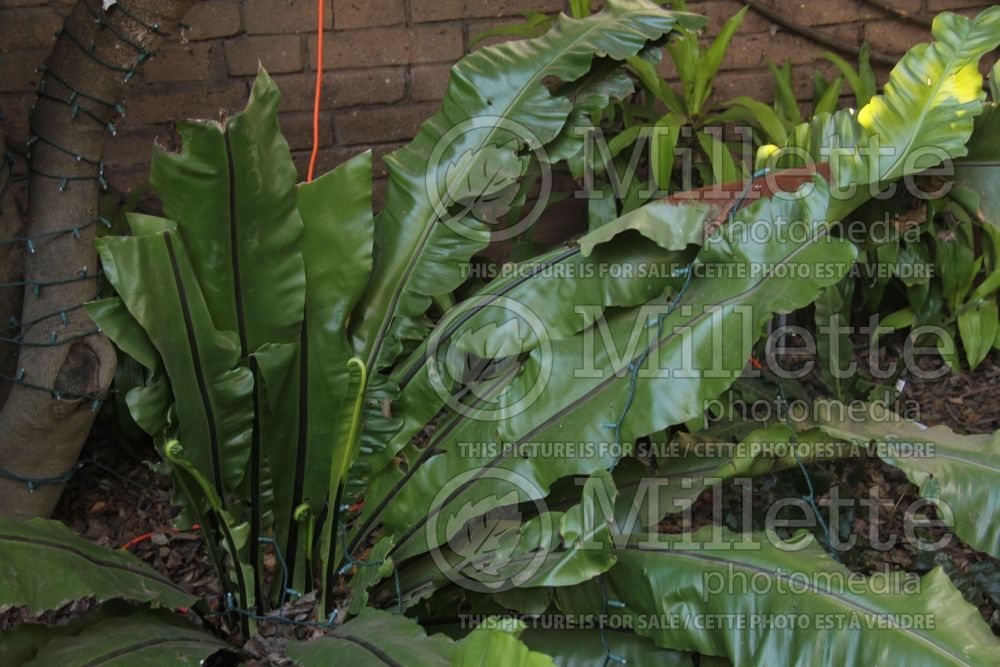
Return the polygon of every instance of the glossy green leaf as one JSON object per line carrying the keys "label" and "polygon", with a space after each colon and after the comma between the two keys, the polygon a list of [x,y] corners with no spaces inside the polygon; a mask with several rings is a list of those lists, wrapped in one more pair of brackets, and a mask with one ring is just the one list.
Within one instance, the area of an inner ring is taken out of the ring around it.
{"label": "glossy green leaf", "polygon": [[111,667],[131,667],[137,665],[156,667],[201,667],[209,657],[221,651],[232,650],[232,646],[219,640],[205,630],[174,616],[148,612],[139,612],[129,616],[105,619],[87,627],[75,636],[56,636],[40,649],[34,659],[26,663],[26,667],[89,667],[99,665]]}
{"label": "glossy green leaf", "polygon": [[[126,354],[147,370],[147,381],[127,389],[125,404],[135,422],[149,435],[154,437],[165,437],[169,428],[168,413],[174,400],[158,351],[143,327],[128,311],[121,299],[111,298],[92,302],[85,307],[88,314],[107,336]],[[123,390],[119,384],[118,391]]]}
{"label": "glossy green leaf", "polygon": [[567,159],[575,177],[580,178],[583,173],[582,153],[584,152],[586,136],[593,128],[593,116],[607,107],[613,101],[620,101],[627,98],[634,93],[635,87],[631,79],[617,61],[610,60],[599,64],[587,75],[558,89],[557,93],[573,100],[574,107],[566,123],[556,138],[546,145],[544,159],[554,164]]}
{"label": "glossy green leaf", "polygon": [[[364,363],[359,358],[351,358],[347,363],[349,374],[347,379],[345,395],[336,419],[337,429],[333,447],[333,460],[330,467],[327,501],[337,503],[345,498],[344,490],[351,463],[357,455],[360,438],[363,401],[367,379]],[[333,577],[347,546],[341,542],[341,514],[339,505],[333,512],[328,506],[320,533],[319,556],[322,565],[321,582],[321,601],[323,614],[327,617],[335,610],[332,593]]]}
{"label": "glossy green leaf", "polygon": [[245,110],[220,122],[212,121],[190,121],[177,124],[181,140],[181,152],[173,153],[161,148],[154,150],[150,179],[162,202],[166,217],[176,222],[215,325],[223,331],[239,332],[243,357],[267,343],[297,342],[304,303],[303,259],[299,250],[303,226],[297,210],[294,189],[296,172],[287,143],[280,131],[277,115],[281,94],[266,72],[260,70]]}
{"label": "glossy green leaf", "polygon": [[310,642],[292,641],[288,643],[288,654],[299,667],[381,667],[401,665],[417,667],[445,667],[453,664],[454,642],[443,635],[427,636],[424,630],[412,619],[368,608],[327,636]]}
{"label": "glossy green leaf", "polygon": [[168,231],[147,236],[99,238],[96,244],[107,276],[131,314],[142,326],[159,353],[172,386],[189,388],[177,396],[176,408],[180,437],[185,441],[188,455],[202,473],[208,477],[222,498],[239,486],[246,475],[253,418],[253,377],[249,369],[239,367],[240,345],[235,333],[217,330],[184,246],[176,232]]}
{"label": "glossy green leaf", "polygon": [[943,517],[960,537],[975,548],[1000,557],[1000,473],[1000,438],[996,435],[959,435],[944,426],[926,427],[898,416],[881,406],[872,405],[863,418],[847,419],[848,410],[835,410],[818,425],[831,435],[864,445],[870,445],[883,460],[905,472],[909,480],[920,488],[921,497],[940,502]]}
{"label": "glossy green leaf", "polygon": [[894,147],[892,152],[877,158],[879,180],[893,180],[903,175],[941,162],[943,156],[958,157],[966,154],[965,143],[973,129],[973,119],[982,112],[983,82],[978,65],[980,58],[1000,45],[1000,6],[993,6],[972,19],[950,13],[942,13],[934,20],[933,33],[936,41],[928,45],[919,45],[910,50],[893,70],[883,92],[858,112],[858,120],[869,135],[877,136],[882,147]]}
{"label": "glossy green leaf", "polygon": [[150,371],[156,371],[162,368],[162,363],[156,349],[145,330],[129,313],[121,299],[117,298],[108,298],[86,304],[87,313],[115,343],[123,351]]}
{"label": "glossy green leaf", "polygon": [[[683,101],[684,113],[686,117],[695,116],[695,111],[688,106],[695,97],[696,76],[700,61],[699,34],[692,32],[685,32],[668,43],[667,50],[670,55],[680,83],[682,92],[679,96]],[[664,90],[669,90],[668,86],[663,86]]]}
{"label": "glossy green leaf", "polygon": [[712,172],[712,184],[722,184],[740,180],[741,176],[741,170],[737,165],[726,143],[713,134],[706,132],[701,132],[696,136],[703,151],[707,156]]}
{"label": "glossy green leaf", "polygon": [[169,608],[192,606],[196,598],[128,553],[105,549],[75,535],[59,522],[37,519],[21,522],[0,518],[0,550],[3,554],[3,565],[0,569],[0,611],[23,605],[36,615],[82,598],[94,597],[100,602],[115,599],[155,603]]}
{"label": "glossy green leaf", "polygon": [[650,154],[649,158],[654,180],[659,191],[666,192],[670,191],[671,180],[682,123],[681,118],[675,114],[668,114],[656,122],[650,137]]}
{"label": "glossy green leaf", "polygon": [[816,301],[814,318],[818,335],[816,345],[819,358],[820,369],[824,382],[835,398],[846,401],[849,392],[854,383],[855,374],[852,368],[853,346],[850,335],[852,304],[855,285],[854,277],[849,277],[837,285],[826,288],[821,292]]}
{"label": "glossy green leaf", "polygon": [[[551,77],[568,83],[587,75],[597,52],[621,62],[675,29],[679,21],[701,24],[699,17],[669,13],[644,0],[612,0],[602,12],[581,20],[560,18],[555,29],[541,38],[487,47],[471,54],[454,67],[441,112],[427,122],[414,142],[387,158],[390,176],[386,205],[378,219],[376,245],[379,250],[373,276],[352,329],[360,357],[366,359],[370,371],[384,367],[394,359],[392,352],[408,319],[421,315],[430,304],[430,297],[452,291],[462,280],[461,265],[488,242],[488,228],[469,214],[453,216],[446,210],[455,204],[448,199],[472,172],[489,167],[481,161],[493,153],[514,150],[519,146],[537,147],[547,144],[559,134],[574,106],[569,99],[553,97],[542,83]],[[451,169],[464,155],[471,155],[461,170]]]}
{"label": "glossy green leaf", "polygon": [[604,185],[590,195],[587,201],[588,210],[587,215],[588,229],[592,231],[610,222],[618,217],[618,202],[613,189],[610,185]]}
{"label": "glossy green leaf", "polygon": [[456,644],[452,665],[474,667],[486,664],[495,665],[501,667],[556,667],[552,658],[542,653],[533,651],[519,639],[524,625],[518,621],[499,623],[500,628],[482,626],[476,629]]}
{"label": "glossy green leaf", "polygon": [[[695,667],[694,657],[690,654],[659,648],[651,641],[634,634],[616,629],[605,629],[605,638],[609,646],[606,650],[599,630],[593,629],[576,630],[570,629],[535,629],[529,628],[520,634],[520,640],[531,650],[552,656],[554,663],[559,667],[591,667],[602,664],[608,652],[626,661],[627,665],[655,665],[659,667]],[[702,660],[698,665],[706,664]]]}
{"label": "glossy green leaf", "polygon": [[814,114],[827,113],[833,113],[837,108],[839,104],[839,100],[843,85],[843,79],[838,77],[829,86],[816,103],[814,110]]}
{"label": "glossy green leaf", "polygon": [[[728,657],[736,667],[765,664],[914,664],[976,667],[990,663],[1000,647],[976,608],[965,601],[940,567],[915,582],[904,583],[902,574],[867,577],[852,572],[828,556],[805,531],[779,545],[759,535],[738,535],[708,527],[692,534],[638,536],[619,555],[619,561],[604,578],[610,598],[624,602],[619,623],[631,619],[637,632],[663,647]],[[557,590],[557,602],[566,613],[582,613],[602,604],[598,586],[590,583],[582,588]]]}
{"label": "glossy green leaf", "polygon": [[867,105],[877,92],[874,83],[874,79],[867,78],[867,72],[871,72],[870,64],[864,70],[869,57],[870,47],[866,41],[863,48],[858,70],[840,56],[832,52],[825,52],[823,57],[835,65],[854,93],[856,107],[861,108]]}
{"label": "glossy green leaf", "polygon": [[[701,245],[704,239],[709,209],[707,205],[695,203],[687,204],[678,204],[665,201],[655,201],[618,218],[614,221],[580,238],[578,242],[582,253],[585,257],[590,256],[594,248],[629,230],[637,232],[665,250],[680,251],[691,245]],[[613,305],[634,305],[626,302],[615,301]]]}
{"label": "glossy green leaf", "polygon": [[746,108],[752,119],[762,128],[770,142],[779,145],[783,145],[787,142],[788,136],[784,121],[771,107],[750,97],[743,96],[732,99],[728,104]]}
{"label": "glossy green leaf", "polygon": [[290,585],[301,586],[304,575],[305,529],[293,516],[302,503],[309,503],[314,518],[320,516],[327,501],[332,466],[341,471],[354,452],[330,446],[337,441],[339,408],[347,397],[351,349],[346,333],[348,319],[365,286],[372,266],[373,222],[371,199],[371,153],[366,151],[312,182],[298,187],[298,206],[304,226],[302,246],[306,284],[305,325],[296,345],[268,345],[255,355],[267,386],[268,415],[265,421],[264,449],[272,471],[275,501],[275,531],[288,560]]}
{"label": "glossy green leaf", "polygon": [[987,356],[998,333],[998,309],[996,300],[991,299],[982,303],[977,307],[966,311],[960,314],[957,319],[959,331],[970,369],[976,369]]}
{"label": "glossy green leaf", "polygon": [[713,79],[721,66],[732,41],[743,22],[749,7],[745,6],[726,21],[709,47],[700,57],[694,77],[694,94],[688,105],[690,114],[695,115],[701,112],[711,95]]}
{"label": "glossy green leaf", "polygon": [[588,581],[608,570],[614,563],[613,538],[617,539],[613,513],[616,490],[610,472],[599,470],[583,483],[578,502],[564,511],[551,510],[527,519],[518,509],[511,512],[486,510],[491,505],[502,506],[510,500],[500,495],[513,493],[513,483],[485,502],[467,503],[445,521],[435,524],[444,545],[432,558],[409,564],[399,577],[400,605],[406,606],[456,581],[464,581],[478,589],[500,593],[537,590],[541,587],[569,586]]}
{"label": "glossy green leaf", "polygon": [[984,114],[976,118],[974,131],[968,143],[969,153],[964,159],[955,162],[955,181],[960,184],[969,187],[979,195],[979,209],[975,212],[980,219],[1000,230],[1000,150],[1000,107],[995,104],[988,106]]}
{"label": "glossy green leaf", "polygon": [[768,66],[775,81],[776,96],[775,109],[781,114],[784,119],[793,124],[802,123],[802,117],[792,78],[792,69],[790,60],[786,60],[781,68],[770,62]]}
{"label": "glossy green leaf", "polygon": [[[850,244],[827,237],[823,185],[819,181],[810,197],[763,201],[746,210],[702,251],[698,264],[712,268],[710,277],[694,279],[683,300],[686,307],[677,309],[664,321],[663,336],[657,336],[656,318],[665,308],[659,299],[640,309],[627,309],[608,319],[606,324],[552,345],[552,352],[533,351],[513,383],[503,392],[499,422],[482,421],[469,411],[457,424],[440,425],[417,463],[412,462],[385,516],[385,525],[407,543],[406,553],[419,552],[426,536],[422,526],[448,507],[491,494],[496,484],[480,479],[443,503],[430,503],[445,483],[465,471],[502,469],[515,471],[544,491],[555,479],[607,467],[613,462],[613,431],[609,426],[631,405],[623,424],[622,441],[627,443],[672,424],[682,423],[703,412],[703,402],[715,397],[739,376],[763,327],[774,312],[789,311],[812,302],[821,288],[839,281],[853,262],[855,251]],[[552,443],[557,442],[594,444],[577,456],[506,457],[502,448],[467,449],[458,443]],[[802,243],[794,243],[783,233],[758,244],[746,236],[748,226],[761,219],[768,225],[803,224],[813,234],[795,235]],[[656,352],[657,366],[638,380],[631,402],[629,366],[648,345]],[[797,264],[825,266],[824,271],[793,276],[778,267]],[[544,400],[528,401],[539,377],[544,378]],[[724,345],[718,338],[720,327],[727,331]],[[543,375],[549,365],[561,372]]]}

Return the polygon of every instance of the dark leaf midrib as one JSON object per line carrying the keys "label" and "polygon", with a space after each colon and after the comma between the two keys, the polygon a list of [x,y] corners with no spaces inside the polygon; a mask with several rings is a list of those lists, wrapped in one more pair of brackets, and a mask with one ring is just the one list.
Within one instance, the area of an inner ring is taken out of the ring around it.
{"label": "dark leaf midrib", "polygon": [[249,355],[246,316],[244,309],[240,254],[236,184],[235,163],[230,135],[228,127],[223,132],[226,153],[228,185],[228,200],[230,243],[230,255],[234,289],[233,289],[237,322],[237,329],[241,346],[241,356],[245,357]]}
{"label": "dark leaf midrib", "polygon": [[169,637],[143,640],[108,652],[83,664],[81,667],[96,667],[118,658],[154,647],[175,644],[183,644],[198,645],[218,649],[222,649],[219,645],[208,639],[193,637],[184,638]]}
{"label": "dark leaf midrib", "polygon": [[[399,302],[413,273],[416,269],[428,243],[437,216],[436,212],[432,211],[432,220],[425,221],[425,227],[417,241],[415,251],[410,257],[397,283],[391,287],[392,293],[384,319],[377,332],[367,364],[370,372],[374,371],[385,340],[389,333],[392,322],[395,318]],[[568,44],[556,49],[544,64],[539,67],[529,81],[525,83],[506,107],[495,112],[499,116],[504,117],[520,104],[529,91],[544,80],[550,67],[560,58],[572,52],[604,24],[595,19],[582,33],[574,37]],[[608,20],[613,23],[623,23],[617,15]],[[672,32],[673,22],[661,35]],[[388,214],[393,215],[387,208]]]}
{"label": "dark leaf midrib", "polygon": [[253,378],[253,417],[251,441],[250,500],[251,504],[250,513],[250,565],[254,575],[255,606],[258,614],[263,614],[263,594],[261,584],[261,571],[260,564],[261,546],[260,542],[261,524],[261,469],[262,465],[260,436],[261,424],[260,416],[261,412],[259,387],[261,375],[256,357],[251,356],[249,360],[250,368]]}
{"label": "dark leaf midrib", "polygon": [[349,642],[358,646],[369,653],[389,667],[404,667],[402,663],[398,662],[378,647],[367,640],[355,636],[345,635],[332,635],[331,639]]}
{"label": "dark leaf midrib", "polygon": [[219,439],[212,405],[202,364],[201,356],[193,323],[187,294],[181,276],[171,234],[167,232],[164,237],[179,302],[181,308],[184,327],[190,350],[193,369],[199,394],[205,414],[208,430],[210,451],[213,471],[213,483],[224,507],[226,502],[221,470],[221,455],[219,449]]}
{"label": "dark leaf midrib", "polygon": [[[250,366],[253,377],[252,403],[253,407],[253,418],[250,447],[251,482],[250,497],[250,564],[254,574],[255,603],[258,611],[262,611],[262,593],[259,574],[260,548],[259,542],[260,530],[261,441],[260,398],[259,393],[260,375],[256,360],[251,357]],[[241,272],[239,223],[236,178],[236,166],[228,123],[223,130],[227,165],[231,269],[233,277],[233,292],[241,351],[241,357],[246,358],[250,356]],[[240,581],[240,588],[245,592],[245,583]],[[237,574],[242,578],[242,571]]]}
{"label": "dark leaf midrib", "polygon": [[174,590],[189,598],[192,595],[170,580],[154,572],[149,572],[140,568],[132,567],[127,564],[103,559],[89,554],[73,546],[53,541],[8,534],[0,534],[0,541],[24,544],[52,549],[69,553],[99,567],[120,570],[141,578],[148,579]]}
{"label": "dark leaf midrib", "polygon": [[[458,414],[456,418],[445,423],[440,429],[436,431],[432,440],[424,449],[414,464],[408,467],[404,474],[362,524],[348,548],[350,554],[358,548],[360,542],[403,487],[414,475],[418,469],[438,452],[438,445],[463,423],[463,415]],[[507,374],[496,377],[490,392],[503,388],[508,378]],[[477,404],[483,404],[495,395],[488,392],[484,397],[477,399]],[[471,387],[467,386],[454,396],[460,397],[471,392]],[[475,403],[470,407],[476,407]]]}
{"label": "dark leaf midrib", "polygon": [[299,383],[298,426],[292,495],[292,501],[289,508],[288,538],[286,547],[287,575],[289,585],[293,585],[296,566],[298,559],[299,525],[295,518],[296,510],[303,501],[306,456],[308,445],[309,398],[308,391],[308,333],[307,316],[304,315],[300,334],[299,357]]}
{"label": "dark leaf midrib", "polygon": [[[431,510],[400,537],[388,554],[390,556],[394,553],[421,528],[446,506],[473,484],[508,457],[510,448],[506,448],[489,462],[481,467],[472,478],[458,487],[443,501]],[[628,376],[621,376],[616,372],[586,393],[563,408],[557,411],[525,434],[516,442],[510,444],[512,448],[542,432],[571,412],[589,401],[612,384]],[[774,273],[773,268],[769,273],[746,289],[720,302],[718,306],[723,307],[759,290]],[[783,258],[776,266],[782,266],[791,261],[800,253],[812,247],[821,237],[826,235],[826,229],[815,236],[807,243],[795,249]],[[657,351],[678,335],[678,331],[674,330],[650,346],[650,351]],[[692,319],[692,323],[712,314],[704,313]],[[638,355],[630,364],[638,360]]]}
{"label": "dark leaf midrib", "polygon": [[[623,550],[638,553],[665,553],[684,559],[688,559],[749,570],[755,573],[788,581],[792,579],[779,569],[765,567],[733,559],[729,559],[692,551],[671,549],[668,544],[665,548],[658,548],[654,545],[627,545]],[[817,585],[808,585],[809,590],[817,596],[826,596],[860,612],[878,615],[882,612],[835,591],[821,588]],[[967,664],[965,656],[956,653],[933,638],[914,629],[901,626],[895,629],[918,639],[923,643],[928,644],[946,655],[957,660],[963,664]]]}
{"label": "dark leaf midrib", "polygon": [[[437,338],[442,341],[450,339],[459,328],[480,312],[493,303],[542,272],[580,253],[580,246],[567,249],[561,254],[545,262],[537,264],[530,273],[522,276],[504,285],[497,291],[481,295],[483,300],[464,313],[448,326]],[[409,367],[399,380],[400,389],[404,389],[428,360],[427,352]]]}

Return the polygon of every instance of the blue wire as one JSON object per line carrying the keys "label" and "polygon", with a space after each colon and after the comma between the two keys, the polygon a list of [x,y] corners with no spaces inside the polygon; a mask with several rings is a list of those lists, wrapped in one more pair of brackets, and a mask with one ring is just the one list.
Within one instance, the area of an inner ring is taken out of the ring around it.
{"label": "blue wire", "polygon": [[606,633],[605,622],[609,608],[616,608],[620,609],[626,607],[625,603],[617,600],[612,600],[608,597],[605,581],[603,575],[599,575],[598,580],[599,587],[602,597],[602,617],[599,625],[600,635],[605,655],[602,667],[607,667],[610,663],[627,664],[627,660],[623,657],[612,653]]}
{"label": "blue wire", "polygon": [[[636,395],[640,368],[647,361],[657,343],[653,343],[638,357],[629,364],[630,379],[628,392],[623,410],[617,421],[605,424],[606,428],[613,429],[616,447],[621,447],[623,427]],[[694,261],[684,269],[685,280],[677,294],[670,303],[666,311],[657,317],[657,342],[662,338],[664,323],[680,304],[690,287],[694,273]],[[770,170],[764,169],[753,174],[731,208],[728,217],[730,224],[743,206],[753,184],[753,181],[766,175]],[[626,659],[612,653],[610,647],[602,618],[600,626],[600,635],[605,654],[603,667],[607,667],[611,663],[626,664]],[[609,607],[623,608],[626,604],[616,600],[612,600],[608,597],[603,575],[598,580],[603,601],[602,614],[606,615]],[[617,460],[611,465],[611,471],[614,472]]]}
{"label": "blue wire", "polygon": [[118,478],[122,482],[146,491],[147,487],[127,477],[110,467],[100,463],[95,456],[78,462],[65,474],[47,478],[33,478],[13,473],[0,467],[0,477],[17,483],[25,483],[30,493],[42,486],[51,485],[60,485],[70,482],[83,468],[90,467],[99,469]]}
{"label": "blue wire", "polygon": [[[630,377],[628,391],[624,407],[616,422],[605,423],[605,427],[614,431],[614,435],[616,448],[622,446],[622,433],[624,424],[631,409],[636,395],[640,369],[652,353],[655,343],[648,346],[639,356],[629,364]],[[665,312],[658,316],[657,323],[657,342],[662,338],[664,324],[667,318],[677,309],[691,284],[694,273],[693,263],[683,270],[686,275],[685,281],[678,293],[673,299]],[[615,470],[618,460],[611,465],[611,472]]]}
{"label": "blue wire", "polygon": [[13,482],[25,484],[29,493],[33,493],[37,489],[42,486],[55,486],[62,485],[70,481],[84,465],[83,463],[76,463],[70,470],[62,475],[44,478],[33,478],[22,476],[4,469],[0,467],[0,478],[6,479]]}
{"label": "blue wire", "polygon": [[[630,378],[628,391],[624,407],[621,414],[615,422],[609,422],[603,425],[614,432],[616,450],[622,447],[622,437],[623,427],[636,396],[640,369],[652,353],[656,343],[652,343],[645,349],[643,353],[629,364]],[[657,317],[657,342],[662,338],[664,324],[667,318],[676,311],[691,284],[694,272],[694,261],[687,268],[681,270],[686,277],[682,287],[670,303],[666,311]],[[765,168],[753,174],[736,200],[729,213],[730,224],[744,204],[755,179],[765,176],[770,170]],[[618,462],[616,459],[612,464],[610,469],[613,473]]]}
{"label": "blue wire", "polygon": [[398,568],[394,567],[393,572],[395,593],[397,598],[397,614],[403,614],[405,610],[404,604],[403,603],[400,579]]}
{"label": "blue wire", "polygon": [[810,506],[826,536],[828,551],[835,560],[840,561],[839,557],[833,546],[833,533],[832,528],[826,521],[818,505],[813,481],[804,463],[801,459],[795,446],[798,442],[795,430],[788,409],[788,405],[782,380],[778,377],[778,386],[780,398],[785,407],[785,422],[791,431],[790,441],[796,462],[806,482],[809,494],[802,497]]}
{"label": "blue wire", "polygon": [[[294,626],[329,629],[336,628],[337,610],[334,610],[326,621],[299,621],[279,614],[261,615],[237,606],[233,602],[233,597],[230,592],[225,598],[225,612],[214,614],[218,616],[222,616],[234,613],[258,622],[271,622]],[[288,587],[288,568],[279,545],[273,538],[263,536],[258,538],[259,542],[272,545],[282,571],[282,590],[279,602],[279,609],[284,607],[289,594],[294,595],[299,595],[299,593]]]}

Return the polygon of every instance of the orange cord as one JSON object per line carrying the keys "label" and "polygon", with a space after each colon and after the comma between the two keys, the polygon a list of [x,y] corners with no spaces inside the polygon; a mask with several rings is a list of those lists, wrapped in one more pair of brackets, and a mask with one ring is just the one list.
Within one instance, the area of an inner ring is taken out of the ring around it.
{"label": "orange cord", "polygon": [[133,547],[150,540],[153,534],[152,532],[148,532],[143,534],[136,537],[119,547],[123,550],[129,550]]}
{"label": "orange cord", "polygon": [[[319,146],[320,122],[320,114],[323,68],[324,30],[324,6],[325,0],[318,0],[318,24],[317,69],[313,115],[313,146],[307,173],[307,182],[311,182],[314,178],[315,169]],[[148,532],[131,539],[122,546],[121,550],[128,550],[152,539],[154,532]],[[194,525],[191,530],[200,530],[200,525]],[[174,528],[172,532],[179,532]]]}
{"label": "orange cord", "polygon": [[[123,550],[129,550],[134,547],[147,541],[151,540],[154,534],[153,532],[148,532],[131,539],[119,548]],[[201,526],[196,524],[191,527],[191,531],[200,530]],[[176,533],[181,531],[172,527],[171,532]]]}
{"label": "orange cord", "polygon": [[324,4],[326,0],[318,0],[318,23],[317,70],[315,88],[315,94],[313,114],[313,146],[307,173],[307,182],[311,182],[314,178],[315,169],[319,147],[320,121],[320,111],[322,84],[323,68],[324,34]]}

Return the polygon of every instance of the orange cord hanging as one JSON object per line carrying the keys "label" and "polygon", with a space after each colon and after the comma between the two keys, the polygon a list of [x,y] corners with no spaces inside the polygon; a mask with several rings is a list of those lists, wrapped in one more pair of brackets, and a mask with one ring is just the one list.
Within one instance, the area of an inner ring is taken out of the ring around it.
{"label": "orange cord hanging", "polygon": [[318,17],[317,66],[313,115],[313,146],[307,173],[307,182],[311,182],[314,178],[315,169],[319,147],[320,121],[320,114],[323,68],[324,40],[324,5],[326,0],[318,0]]}
{"label": "orange cord hanging", "polygon": [[[325,0],[318,0],[318,27],[317,32],[318,38],[317,69],[313,115],[313,142],[311,155],[307,173],[307,182],[311,182],[314,178],[315,168],[319,146],[320,120],[320,111],[322,84],[323,68],[324,8]],[[152,539],[154,533],[148,532],[128,541],[120,548],[126,550],[130,549]],[[200,530],[200,525],[194,525],[191,530]]]}

